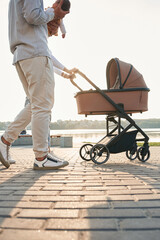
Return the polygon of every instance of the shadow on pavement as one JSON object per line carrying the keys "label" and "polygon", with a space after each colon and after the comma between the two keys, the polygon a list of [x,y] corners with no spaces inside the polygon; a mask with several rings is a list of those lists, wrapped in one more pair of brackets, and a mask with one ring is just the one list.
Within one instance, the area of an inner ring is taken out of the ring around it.
{"label": "shadow on pavement", "polygon": [[[52,171],[50,170],[45,171],[47,170],[36,171],[31,168],[28,167],[27,169],[21,170],[22,166],[21,166],[17,164],[17,167],[12,167],[8,169],[4,168],[1,164],[0,167],[0,172],[1,176],[0,183],[0,228],[5,218],[16,217],[16,216],[19,212],[19,208],[28,208],[32,209],[32,208],[36,209],[45,208],[45,204],[44,207],[40,206],[38,201],[32,202],[31,201],[32,197],[35,196],[42,187],[45,186],[45,176],[50,176],[58,172],[63,172],[67,170],[61,169]],[[31,191],[29,195],[25,195],[26,191]],[[10,178],[10,175],[14,175],[12,176]]]}

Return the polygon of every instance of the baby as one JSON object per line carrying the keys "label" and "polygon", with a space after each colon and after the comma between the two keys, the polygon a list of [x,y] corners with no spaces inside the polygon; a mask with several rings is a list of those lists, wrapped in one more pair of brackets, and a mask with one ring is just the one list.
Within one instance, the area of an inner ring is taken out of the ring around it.
{"label": "baby", "polygon": [[[60,29],[62,33],[62,38],[65,38],[66,32],[65,26],[64,25],[63,20],[56,16],[55,15],[54,19],[47,24],[48,30],[48,35],[49,37],[53,35],[58,36],[58,30],[60,27]],[[62,2],[61,8],[63,11],[67,11],[69,14],[70,7],[71,5],[69,0],[63,0],[63,4]],[[57,0],[52,6],[53,9],[57,8],[61,0]]]}

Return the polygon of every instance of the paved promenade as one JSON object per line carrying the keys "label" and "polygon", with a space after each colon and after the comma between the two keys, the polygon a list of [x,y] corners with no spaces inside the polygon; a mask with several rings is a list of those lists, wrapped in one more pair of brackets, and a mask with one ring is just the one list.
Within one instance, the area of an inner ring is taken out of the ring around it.
{"label": "paved promenade", "polygon": [[33,171],[32,168],[34,156],[31,147],[13,147],[12,152],[13,158],[18,162],[7,170],[0,164],[0,239],[5,240],[95,240],[160,240],[160,147],[150,147],[151,157],[148,162],[142,163],[137,160],[131,162],[126,158],[125,153],[112,155],[106,164],[98,166],[90,162],[82,161],[79,155],[79,148],[55,148],[55,153],[61,157],[69,161],[70,165],[61,170],[51,171]]}

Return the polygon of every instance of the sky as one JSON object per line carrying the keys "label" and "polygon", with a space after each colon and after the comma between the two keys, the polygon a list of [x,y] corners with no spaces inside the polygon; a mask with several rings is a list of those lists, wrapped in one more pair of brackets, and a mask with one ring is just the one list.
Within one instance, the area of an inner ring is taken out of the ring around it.
{"label": "sky", "polygon": [[[49,47],[55,57],[69,69],[76,67],[81,71],[99,87],[102,89],[107,89],[106,80],[106,66],[110,59],[116,57],[125,62],[131,63],[143,76],[148,87],[150,88],[148,106],[148,111],[141,114],[134,114],[132,118],[139,118],[143,119],[150,118],[160,118],[159,96],[160,94],[160,75],[159,71],[160,67],[160,0],[92,0],[71,0],[71,12],[64,18],[64,22],[67,32],[65,39],[62,38],[60,31],[58,37],[53,36],[48,41]],[[0,95],[0,121],[13,121],[16,116],[23,107],[25,99],[25,94],[15,69],[12,63],[13,56],[10,51],[8,40],[8,6],[9,0],[0,0],[0,27],[1,31],[0,44],[0,52],[1,56],[0,60],[1,72]],[[79,120],[86,119],[84,115],[78,115],[76,101],[74,97],[78,90],[67,80],[55,74],[55,102],[52,114],[52,122],[59,120]],[[84,90],[91,89],[91,86],[87,85],[86,81],[77,76],[76,81]],[[87,120],[105,120],[105,115],[98,116],[88,116]],[[49,0],[44,0],[45,7],[51,6],[53,2]]]}

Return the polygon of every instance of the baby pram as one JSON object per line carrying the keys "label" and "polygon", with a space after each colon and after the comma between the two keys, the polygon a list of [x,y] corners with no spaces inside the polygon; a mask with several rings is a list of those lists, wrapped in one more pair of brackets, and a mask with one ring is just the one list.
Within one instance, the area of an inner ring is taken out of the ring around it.
{"label": "baby pram", "polygon": [[[80,154],[81,158],[87,161],[91,160],[97,164],[105,163],[109,159],[110,153],[115,153],[126,152],[127,159],[133,160],[137,158],[143,162],[147,161],[150,157],[149,144],[148,145],[149,138],[146,134],[135,122],[131,117],[132,113],[141,113],[148,110],[148,95],[149,89],[146,85],[142,75],[130,64],[120,61],[117,57],[109,61],[107,65],[106,71],[108,90],[102,90],[98,87],[79,70],[77,72],[93,86],[95,90],[83,91],[72,79],[72,83],[80,90],[75,96],[78,109],[78,114],[93,115],[107,115],[106,120],[106,134],[97,144],[93,145],[89,143],[83,145],[80,149]],[[122,126],[122,119],[125,119],[127,123],[126,127]],[[142,146],[138,148],[137,143],[138,141],[143,142]],[[141,135],[138,138],[137,135]]]}

